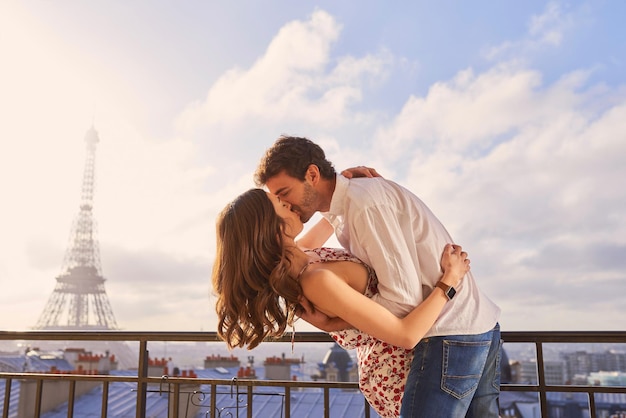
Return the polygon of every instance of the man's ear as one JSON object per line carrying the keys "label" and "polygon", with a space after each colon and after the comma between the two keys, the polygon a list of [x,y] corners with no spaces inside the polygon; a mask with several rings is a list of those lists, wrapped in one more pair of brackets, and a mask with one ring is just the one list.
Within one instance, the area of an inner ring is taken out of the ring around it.
{"label": "man's ear", "polygon": [[316,164],[310,164],[307,169],[307,171],[305,175],[305,180],[309,181],[313,186],[317,185],[319,182],[321,178],[319,168]]}

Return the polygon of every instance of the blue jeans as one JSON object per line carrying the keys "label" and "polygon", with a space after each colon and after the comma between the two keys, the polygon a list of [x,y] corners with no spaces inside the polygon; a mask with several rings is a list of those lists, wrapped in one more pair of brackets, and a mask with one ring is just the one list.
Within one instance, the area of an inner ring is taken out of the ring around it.
{"label": "blue jeans", "polygon": [[458,418],[462,417],[473,418],[497,418],[499,413],[501,340],[499,323],[493,329],[483,334],[473,335],[459,335],[425,338],[415,347],[411,370],[408,376],[401,408],[401,418]]}

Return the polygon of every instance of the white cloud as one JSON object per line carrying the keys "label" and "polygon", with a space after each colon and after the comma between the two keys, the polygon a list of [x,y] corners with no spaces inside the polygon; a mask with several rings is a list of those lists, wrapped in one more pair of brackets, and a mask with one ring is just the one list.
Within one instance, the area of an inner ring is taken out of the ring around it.
{"label": "white cloud", "polygon": [[532,17],[529,26],[529,33],[541,43],[545,43],[553,46],[557,46],[561,43],[563,36],[562,32],[566,22],[562,14],[561,7],[557,2],[551,2],[547,4],[543,14]]}
{"label": "white cloud", "polygon": [[507,40],[498,45],[490,46],[485,50],[484,54],[486,58],[495,61],[500,60],[523,59],[546,50],[552,50],[559,47],[564,41],[571,31],[576,30],[577,25],[576,21],[581,19],[580,15],[585,16],[584,5],[578,10],[564,10],[564,7],[558,2],[552,1],[547,4],[541,14],[532,16],[529,20],[528,25],[528,36],[518,40]]}
{"label": "white cloud", "polygon": [[380,76],[387,58],[383,51],[380,56],[370,55],[362,58],[342,57],[335,63],[331,58],[330,51],[340,32],[340,26],[333,17],[326,12],[320,10],[313,13],[308,21],[294,21],[285,25],[274,38],[263,55],[248,69],[232,69],[219,79],[211,88],[203,102],[191,104],[178,119],[178,125],[183,132],[189,132],[202,126],[235,127],[241,124],[268,124],[279,125],[285,121],[294,124],[322,124],[335,127],[353,116],[349,112],[350,105],[362,99],[361,81],[364,76]]}
{"label": "white cloud", "polygon": [[405,154],[407,147],[417,147],[421,153],[430,153],[436,149],[447,153],[479,156],[495,145],[499,136],[521,128],[531,119],[538,120],[549,117],[553,112],[549,107],[549,102],[546,106],[536,107],[540,101],[536,97],[540,93],[535,90],[541,83],[541,75],[535,71],[516,67],[511,64],[501,64],[479,74],[470,69],[459,72],[450,82],[438,82],[430,88],[426,97],[411,96],[391,125],[382,129],[377,135],[381,145],[376,151],[384,154],[393,159]]}

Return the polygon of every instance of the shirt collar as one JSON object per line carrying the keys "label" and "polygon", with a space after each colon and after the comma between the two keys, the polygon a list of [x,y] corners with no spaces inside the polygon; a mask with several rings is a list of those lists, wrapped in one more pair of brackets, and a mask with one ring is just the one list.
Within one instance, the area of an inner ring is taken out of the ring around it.
{"label": "shirt collar", "polygon": [[336,175],[336,179],[335,188],[331,199],[329,211],[321,214],[335,227],[341,222],[340,216],[344,214],[345,200],[349,184],[349,180],[341,175]]}

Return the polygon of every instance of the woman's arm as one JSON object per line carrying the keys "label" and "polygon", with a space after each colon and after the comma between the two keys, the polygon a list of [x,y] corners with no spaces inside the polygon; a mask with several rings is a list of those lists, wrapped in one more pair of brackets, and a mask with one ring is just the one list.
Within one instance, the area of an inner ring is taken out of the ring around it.
{"label": "woman's arm", "polygon": [[[300,317],[314,326],[326,332],[338,331],[343,329],[350,328],[350,324],[338,317],[332,318],[315,309],[313,305],[304,297],[300,303],[301,309],[296,314]],[[312,227],[301,235],[296,241],[297,246],[304,250],[322,247],[334,231],[332,225],[323,217]]]}
{"label": "woman's arm", "polygon": [[356,166],[358,167],[353,167],[346,169],[341,172],[341,175],[349,179],[353,178],[366,177],[370,178],[375,177],[382,177],[374,168],[363,166]]}
{"label": "woman's arm", "polygon": [[[330,269],[315,269],[305,276],[301,282],[304,294],[318,309],[331,316],[336,315],[351,324],[356,328],[376,338],[394,345],[409,349],[415,346],[432,326],[440,314],[448,299],[440,288],[436,287],[425,300],[405,317],[401,319],[392,314],[385,308],[353,289]],[[441,282],[455,287],[469,269],[469,260],[466,253],[461,251],[460,247],[447,244],[444,250],[441,263],[444,271]],[[328,263],[327,267],[332,267],[332,263]]]}
{"label": "woman's arm", "polygon": [[300,248],[305,249],[320,248],[328,240],[334,231],[333,226],[324,218],[322,218],[312,227],[301,235],[296,241],[296,243]]}

